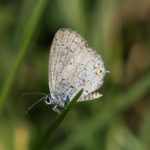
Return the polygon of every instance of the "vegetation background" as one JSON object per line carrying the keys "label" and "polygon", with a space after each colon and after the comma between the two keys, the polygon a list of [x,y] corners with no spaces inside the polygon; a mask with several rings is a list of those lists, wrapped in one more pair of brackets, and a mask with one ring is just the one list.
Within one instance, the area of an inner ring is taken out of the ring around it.
{"label": "vegetation background", "polygon": [[100,90],[103,96],[100,100],[82,103],[78,103],[68,114],[49,140],[47,144],[44,145],[44,149],[59,150],[150,150],[150,53],[150,0],[144,0],[82,0],[1,0],[0,3],[0,150],[24,150],[33,149],[32,147],[48,128],[57,115],[51,108],[43,103],[39,103],[27,116],[24,111],[34,102],[39,99],[39,95],[32,95],[24,97],[21,94],[25,92],[40,92],[49,93],[48,84],[48,65],[49,49],[55,33],[59,28],[68,27],[80,33],[97,52],[102,55],[107,69],[111,72],[105,76],[104,83]]}

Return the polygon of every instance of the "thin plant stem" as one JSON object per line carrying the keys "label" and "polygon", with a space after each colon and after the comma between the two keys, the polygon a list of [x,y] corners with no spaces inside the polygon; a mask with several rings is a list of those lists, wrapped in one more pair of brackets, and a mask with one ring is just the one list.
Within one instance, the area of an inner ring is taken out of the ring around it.
{"label": "thin plant stem", "polygon": [[0,97],[0,112],[3,108],[5,103],[5,101],[13,85],[13,83],[15,80],[17,73],[22,62],[27,52],[27,50],[30,44],[32,38],[37,26],[40,19],[42,15],[47,2],[49,1],[47,0],[37,0],[35,7],[31,16],[29,19],[28,24],[27,24],[18,47],[18,51],[15,62],[14,63],[11,68],[10,73],[6,76],[6,80],[5,80],[1,90]]}
{"label": "thin plant stem", "polygon": [[53,134],[56,130],[60,124],[64,119],[68,113],[70,110],[71,112],[71,110],[81,95],[83,90],[80,90],[76,95],[67,106],[64,110],[54,121],[45,132],[41,138],[37,143],[37,144],[34,149],[37,150],[39,150],[44,149],[44,148]]}

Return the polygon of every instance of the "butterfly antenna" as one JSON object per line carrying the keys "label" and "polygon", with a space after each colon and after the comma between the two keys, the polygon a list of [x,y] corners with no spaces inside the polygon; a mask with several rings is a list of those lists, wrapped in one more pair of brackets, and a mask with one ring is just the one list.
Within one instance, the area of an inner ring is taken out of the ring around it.
{"label": "butterfly antenna", "polygon": [[42,97],[42,98],[38,100],[29,107],[25,112],[27,115],[29,111],[36,105],[40,102],[44,100],[45,98],[46,97]]}
{"label": "butterfly antenna", "polygon": [[42,95],[46,96],[47,94],[46,93],[38,92],[25,92],[27,93],[22,93],[23,96],[30,95]]}

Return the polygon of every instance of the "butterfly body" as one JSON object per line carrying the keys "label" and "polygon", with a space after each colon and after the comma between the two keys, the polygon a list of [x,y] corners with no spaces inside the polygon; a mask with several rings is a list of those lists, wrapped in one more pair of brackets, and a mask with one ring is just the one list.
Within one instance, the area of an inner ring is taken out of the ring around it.
{"label": "butterfly body", "polygon": [[55,93],[50,93],[50,95],[49,95],[45,98],[46,102],[46,104],[50,104],[57,105],[61,107],[65,107],[74,95],[75,91],[75,90],[72,89],[74,88],[71,88],[67,90],[63,90],[55,91]]}
{"label": "butterfly body", "polygon": [[95,90],[101,87],[103,83],[103,79],[105,75],[106,71],[101,56],[96,53],[96,51],[91,48],[83,38],[83,37],[74,31],[70,29],[61,29],[59,30],[58,30],[53,40],[50,52],[49,61],[49,71],[48,69],[49,75],[48,73],[49,79],[49,85],[50,93],[48,101],[46,101],[47,104],[51,104],[62,107],[65,107],[70,100],[83,88],[83,92],[78,101],[85,101],[101,97],[103,95],[95,91]]}
{"label": "butterfly body", "polygon": [[54,105],[53,110],[56,112],[60,113],[60,111],[57,107],[57,106],[65,108],[65,107],[80,90],[82,89],[83,91],[79,99],[78,98],[78,102],[83,101],[87,101],[99,98],[103,95],[95,90],[99,89],[102,86],[104,77],[107,72],[105,69],[103,61],[100,55],[96,53],[96,51],[91,48],[84,39],[83,37],[76,32],[70,29],[64,28],[65,29],[60,29],[57,31],[52,43],[50,50],[48,73],[49,86],[50,94],[41,93],[37,93],[45,96],[43,97],[29,107],[26,112],[28,112],[32,108],[39,102],[44,100],[46,104],[50,105],[50,104]]}

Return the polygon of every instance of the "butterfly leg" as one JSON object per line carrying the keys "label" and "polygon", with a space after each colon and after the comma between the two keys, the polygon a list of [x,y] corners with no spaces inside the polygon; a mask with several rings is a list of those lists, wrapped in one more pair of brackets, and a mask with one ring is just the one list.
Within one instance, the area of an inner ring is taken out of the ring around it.
{"label": "butterfly leg", "polygon": [[57,107],[57,106],[56,104],[53,108],[53,111],[58,112],[56,113],[61,114],[61,112]]}

